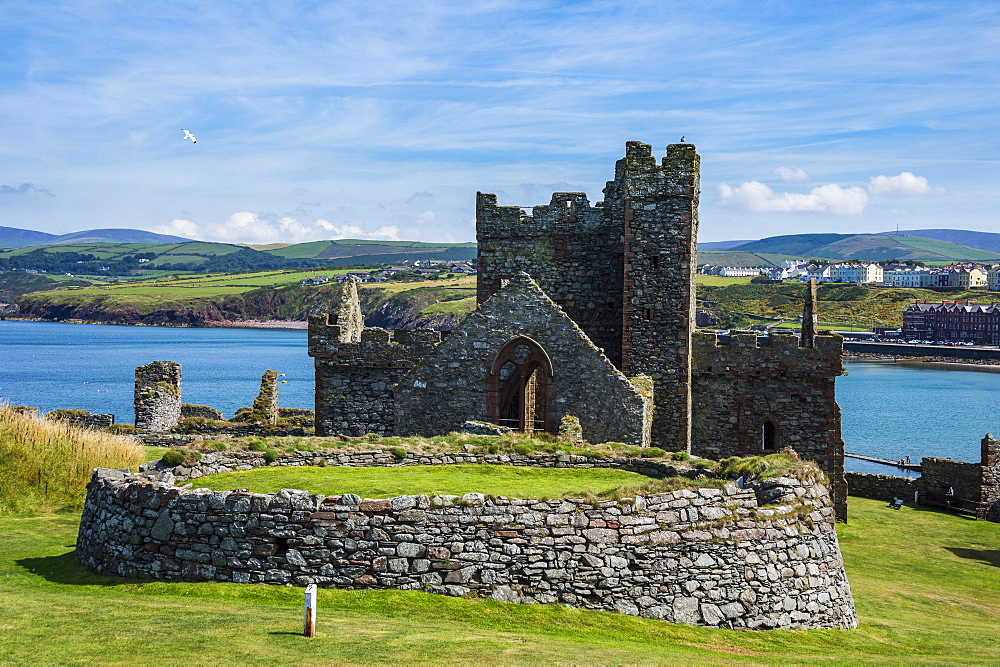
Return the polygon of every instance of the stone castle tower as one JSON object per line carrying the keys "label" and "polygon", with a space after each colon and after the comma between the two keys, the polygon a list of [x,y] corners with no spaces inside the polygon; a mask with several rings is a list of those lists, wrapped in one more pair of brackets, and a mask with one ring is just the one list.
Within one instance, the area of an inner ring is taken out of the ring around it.
{"label": "stone castle tower", "polygon": [[633,141],[626,143],[626,155],[616,165],[615,178],[606,184],[604,201],[591,205],[584,193],[554,193],[548,206],[536,206],[529,212],[517,206],[498,206],[495,194],[477,194],[478,298],[482,303],[516,272],[526,271],[627,377],[645,374],[653,379],[655,408],[651,444],[668,450],[687,449],[691,430],[691,330],[695,315],[695,266],[700,159],[692,144],[669,145],[666,156],[658,163],[649,144]]}

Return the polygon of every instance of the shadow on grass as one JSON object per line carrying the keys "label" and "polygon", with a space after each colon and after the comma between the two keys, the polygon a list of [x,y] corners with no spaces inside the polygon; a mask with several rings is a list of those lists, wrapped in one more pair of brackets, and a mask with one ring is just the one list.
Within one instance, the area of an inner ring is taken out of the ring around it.
{"label": "shadow on grass", "polygon": [[1000,567],[1000,550],[985,550],[964,548],[948,547],[944,547],[949,551],[961,558],[972,559],[996,567]]}
{"label": "shadow on grass", "polygon": [[920,512],[927,512],[945,515],[953,517],[957,519],[968,521],[977,521],[975,516],[964,514],[944,508],[924,505],[919,505],[907,502],[909,503],[904,504],[904,508]]}
{"label": "shadow on grass", "polygon": [[112,586],[139,582],[139,580],[106,576],[92,573],[77,562],[74,558],[75,550],[54,556],[19,559],[15,561],[17,565],[53,583],[73,585],[87,585]]}

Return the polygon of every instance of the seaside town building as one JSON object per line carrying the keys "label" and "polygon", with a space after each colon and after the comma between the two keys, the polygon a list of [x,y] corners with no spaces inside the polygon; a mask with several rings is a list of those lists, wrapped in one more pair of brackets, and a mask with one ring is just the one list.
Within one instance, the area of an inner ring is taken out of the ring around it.
{"label": "seaside town building", "polygon": [[964,303],[960,300],[937,303],[923,302],[918,301],[907,306],[903,313],[902,333],[905,337],[926,340],[971,342],[984,345],[1000,345],[1000,303],[982,304],[970,301]]}

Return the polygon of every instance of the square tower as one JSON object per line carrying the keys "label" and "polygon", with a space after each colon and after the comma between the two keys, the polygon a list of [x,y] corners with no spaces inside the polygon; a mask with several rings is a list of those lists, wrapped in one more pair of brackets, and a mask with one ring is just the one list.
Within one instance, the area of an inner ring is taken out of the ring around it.
{"label": "square tower", "polygon": [[526,209],[519,206],[499,206],[494,194],[477,193],[478,297],[480,303],[499,290],[507,279],[521,270],[531,275],[544,290],[587,334],[617,368],[630,377],[643,373],[653,378],[655,410],[651,444],[671,450],[687,450],[690,442],[691,374],[691,333],[695,312],[695,263],[700,159],[693,144],[668,145],[666,156],[658,163],[649,144],[633,141],[626,143],[626,156],[617,162],[615,176],[604,189],[605,201],[591,205],[584,193],[554,193],[549,204]]}

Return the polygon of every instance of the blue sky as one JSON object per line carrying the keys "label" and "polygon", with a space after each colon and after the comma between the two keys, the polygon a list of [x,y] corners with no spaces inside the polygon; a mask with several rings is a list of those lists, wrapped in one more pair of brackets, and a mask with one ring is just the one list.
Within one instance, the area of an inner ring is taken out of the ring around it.
{"label": "blue sky", "polygon": [[[496,192],[503,204],[546,204],[553,190],[586,191],[595,202],[629,139],[651,142],[658,153],[684,135],[702,154],[701,241],[750,238],[812,231],[848,233],[944,227],[1000,232],[1000,2],[693,2],[674,0],[611,2],[191,2],[3,1],[0,10],[0,225],[61,233],[91,228],[132,227],[209,240],[246,242],[299,241],[346,237],[473,241],[475,191]],[[181,128],[192,130],[199,142],[184,141]]]}

